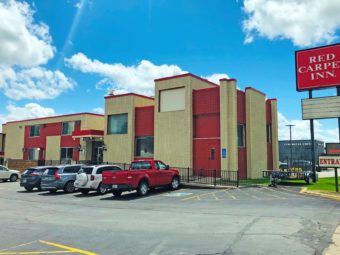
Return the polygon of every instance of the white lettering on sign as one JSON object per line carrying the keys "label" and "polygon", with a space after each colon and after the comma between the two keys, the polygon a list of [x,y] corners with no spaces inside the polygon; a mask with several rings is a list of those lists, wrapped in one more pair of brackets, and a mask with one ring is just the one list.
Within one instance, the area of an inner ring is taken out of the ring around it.
{"label": "white lettering on sign", "polygon": [[319,166],[322,167],[340,167],[340,157],[338,156],[320,156],[319,159]]}
{"label": "white lettering on sign", "polygon": [[311,80],[318,80],[322,79],[335,78],[336,74],[334,69],[339,69],[340,67],[340,61],[336,60],[336,55],[332,53],[328,53],[330,54],[323,54],[309,57],[309,65],[299,67],[298,72],[302,74],[305,73],[310,73],[310,76]]}

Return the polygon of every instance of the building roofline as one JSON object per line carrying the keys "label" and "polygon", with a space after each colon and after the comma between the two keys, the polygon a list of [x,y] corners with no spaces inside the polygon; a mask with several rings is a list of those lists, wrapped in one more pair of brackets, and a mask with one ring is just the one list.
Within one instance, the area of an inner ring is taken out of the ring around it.
{"label": "building roofline", "polygon": [[277,101],[277,99],[275,98],[270,98],[272,99],[267,99],[266,101],[271,103],[273,101]]}
{"label": "building roofline", "polygon": [[210,84],[214,86],[219,86],[219,85],[212,82],[208,80],[198,76],[191,73],[185,73],[183,74],[172,76],[160,78],[153,80],[156,82],[167,80],[183,77],[187,77],[188,76],[198,79],[202,81]]}
{"label": "building roofline", "polygon": [[113,98],[127,96],[135,96],[144,98],[152,100],[154,100],[154,98],[139,94],[135,93],[125,93],[127,94],[111,95],[105,96],[104,99],[108,99]]}
{"label": "building roofline", "polygon": [[150,106],[136,106],[135,109],[140,109],[149,108],[153,108],[156,106],[152,105]]}
{"label": "building roofline", "polygon": [[252,90],[256,92],[265,96],[266,96],[266,94],[262,92],[261,91],[256,89],[252,87],[247,87],[246,86],[245,91],[250,90]]}
{"label": "building roofline", "polygon": [[219,81],[233,81],[237,82],[237,79],[233,78],[221,78],[223,79],[219,79]]}
{"label": "building roofline", "polygon": [[18,123],[21,122],[33,121],[49,119],[52,119],[66,117],[76,116],[85,115],[99,116],[101,117],[105,116],[103,114],[99,114],[86,112],[81,112],[83,113],[78,113],[70,114],[60,115],[45,117],[31,119],[27,119],[14,121],[10,121],[4,124]]}

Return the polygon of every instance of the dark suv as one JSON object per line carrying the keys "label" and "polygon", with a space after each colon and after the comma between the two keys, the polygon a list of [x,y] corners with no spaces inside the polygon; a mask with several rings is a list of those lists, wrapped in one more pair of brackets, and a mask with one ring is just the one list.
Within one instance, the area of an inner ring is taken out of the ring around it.
{"label": "dark suv", "polygon": [[38,167],[27,168],[21,176],[20,182],[20,186],[25,188],[27,191],[31,191],[35,188],[37,188],[39,190],[41,190],[41,177],[43,173],[47,170],[51,170],[52,171],[59,168],[57,168],[52,166],[42,166]]}
{"label": "dark suv", "polygon": [[71,193],[75,191],[74,182],[76,180],[76,176],[79,170],[81,169],[82,165],[67,165],[63,166],[59,166],[55,169],[49,169],[44,172],[42,176],[41,185],[42,190],[47,190],[52,193],[56,192],[58,190],[63,190],[67,193]]}

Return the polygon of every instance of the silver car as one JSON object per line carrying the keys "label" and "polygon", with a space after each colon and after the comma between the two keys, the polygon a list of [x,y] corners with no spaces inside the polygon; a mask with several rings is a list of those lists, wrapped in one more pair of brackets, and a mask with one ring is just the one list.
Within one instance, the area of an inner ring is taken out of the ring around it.
{"label": "silver car", "polygon": [[47,169],[43,174],[41,178],[41,188],[42,190],[46,190],[52,193],[56,192],[58,190],[63,190],[67,193],[71,193],[75,191],[74,182],[76,179],[76,175],[83,165],[66,165],[62,166],[59,166],[55,169]]}

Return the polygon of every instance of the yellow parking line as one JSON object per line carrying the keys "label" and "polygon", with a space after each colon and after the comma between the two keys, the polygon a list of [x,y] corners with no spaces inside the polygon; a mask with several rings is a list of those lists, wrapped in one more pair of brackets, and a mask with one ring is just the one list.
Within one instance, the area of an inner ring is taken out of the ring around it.
{"label": "yellow parking line", "polygon": [[46,244],[52,246],[53,246],[70,251],[71,252],[83,254],[88,255],[98,255],[95,253],[83,250],[78,249],[73,247],[63,245],[55,243],[42,240],[39,240],[40,243]]}
{"label": "yellow parking line", "polygon": [[[277,198],[284,199],[286,198],[275,195],[267,193],[265,194],[269,194],[267,195]],[[257,192],[261,193],[263,192],[258,191],[260,190],[255,189]],[[273,191],[265,187],[263,188],[265,188],[273,192]]]}
{"label": "yellow parking line", "polygon": [[242,192],[240,193],[243,193],[251,197],[256,199],[257,200],[262,200],[256,196],[252,195],[245,191],[241,189],[239,189],[238,190]]}
{"label": "yellow parking line", "polygon": [[198,200],[202,200],[200,199],[204,196],[210,195],[213,195],[220,192],[223,192],[228,189],[224,189],[222,190],[216,191],[202,194],[189,197],[188,197],[181,200],[184,201],[197,198]]}
{"label": "yellow parking line", "polygon": [[229,195],[232,199],[236,200],[236,197],[232,195],[227,191],[229,190],[225,190],[225,193]]}
{"label": "yellow parking line", "polygon": [[73,251],[64,250],[60,251],[59,250],[57,251],[44,251],[22,252],[1,252],[0,254],[3,255],[21,255],[19,254],[23,255],[26,254],[24,255],[37,254],[54,254],[69,253],[73,253]]}
{"label": "yellow parking line", "polygon": [[[276,193],[276,192],[280,194],[281,192],[281,194],[285,194],[287,193],[277,190],[275,190],[265,187],[264,188],[274,193]],[[273,195],[273,196],[283,199],[287,199],[287,197]]]}

